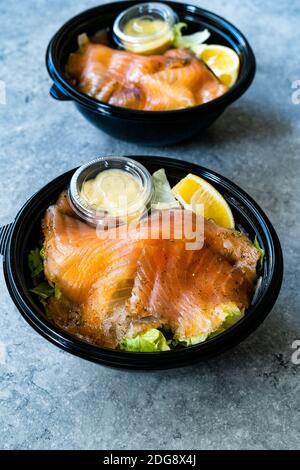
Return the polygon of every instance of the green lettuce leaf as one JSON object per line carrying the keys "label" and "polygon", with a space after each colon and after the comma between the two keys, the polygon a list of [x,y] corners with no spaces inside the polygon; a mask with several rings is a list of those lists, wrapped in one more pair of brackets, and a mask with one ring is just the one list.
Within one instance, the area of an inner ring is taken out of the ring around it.
{"label": "green lettuce leaf", "polygon": [[59,284],[55,284],[54,289],[54,294],[55,298],[59,300],[61,298],[62,294],[62,293],[58,285]]}
{"label": "green lettuce leaf", "polygon": [[171,343],[175,346],[179,344],[185,346],[191,346],[202,342],[206,340],[216,336],[229,328],[239,321],[244,315],[244,310],[240,310],[237,306],[231,305],[224,307],[223,311],[226,315],[225,319],[220,327],[215,331],[211,333],[206,333],[202,335],[190,337],[191,338],[182,338],[176,339]]}
{"label": "green lettuce leaf", "polygon": [[47,299],[55,294],[55,288],[50,286],[48,283],[49,282],[42,282],[32,289],[29,291],[37,295],[42,299],[46,300]]}
{"label": "green lettuce leaf", "polygon": [[36,277],[41,273],[43,272],[43,259],[41,255],[41,251],[37,246],[35,249],[31,250],[28,256],[28,264],[32,278]]}
{"label": "green lettuce leaf", "polygon": [[257,236],[256,236],[253,243],[255,247],[256,247],[260,254],[260,258],[258,262],[258,267],[259,271],[261,271],[263,267],[263,262],[265,254],[265,252],[260,245],[258,241]]}
{"label": "green lettuce leaf", "polygon": [[188,338],[184,338],[176,339],[172,341],[172,345],[175,346],[180,345],[188,347],[202,342],[206,340],[208,336],[208,334],[202,334],[204,335],[193,336]]}
{"label": "green lettuce leaf", "polygon": [[152,178],[154,189],[154,197],[152,203],[152,208],[159,210],[166,209],[180,208],[180,204],[176,199],[173,194],[164,169],[163,168],[153,173]]}
{"label": "green lettuce leaf", "polygon": [[226,313],[226,317],[219,329],[218,329],[214,332],[210,334],[209,334],[208,338],[211,338],[225,331],[235,324],[236,323],[243,317],[245,312],[244,309],[240,310],[237,306],[234,307],[232,306],[228,307],[223,308],[225,313]]}
{"label": "green lettuce leaf", "polygon": [[44,262],[45,254],[45,248],[43,245],[40,251],[40,256]]}
{"label": "green lettuce leaf", "polygon": [[28,264],[33,281],[34,287],[29,291],[38,296],[39,300],[43,305],[47,312],[47,301],[49,297],[55,296],[56,299],[60,299],[62,294],[60,288],[56,283],[53,287],[48,283],[44,274],[44,247],[41,248],[37,247],[35,249],[31,250],[28,256]]}
{"label": "green lettuce leaf", "polygon": [[85,32],[77,36],[77,39],[78,47],[81,48],[88,44],[90,42],[88,37],[86,33]]}
{"label": "green lettuce leaf", "polygon": [[187,23],[180,22],[175,24],[173,28],[174,40],[172,45],[176,48],[187,48],[193,51],[197,55],[201,53],[203,48],[203,43],[210,37],[210,33],[206,28],[202,31],[197,32],[190,35],[182,36],[182,29],[187,27]]}
{"label": "green lettuce leaf", "polygon": [[120,348],[127,351],[136,352],[157,352],[170,350],[167,341],[162,332],[157,329],[151,329],[146,332],[142,334],[137,335],[134,337],[125,337],[121,343]]}

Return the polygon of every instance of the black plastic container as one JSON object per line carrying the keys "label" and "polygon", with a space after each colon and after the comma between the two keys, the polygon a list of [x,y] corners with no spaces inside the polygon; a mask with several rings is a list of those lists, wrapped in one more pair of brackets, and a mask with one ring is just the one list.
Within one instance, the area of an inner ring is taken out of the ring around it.
{"label": "black plastic container", "polygon": [[4,272],[7,285],[12,298],[22,315],[39,333],[57,346],[73,354],[104,365],[134,369],[155,369],[179,367],[194,363],[220,353],[240,342],[258,327],[271,310],[277,298],[281,286],[283,271],[283,263],[280,243],[274,229],[264,213],[248,195],[233,183],[219,175],[198,165],[168,158],[144,156],[145,157],[132,157],[147,167],[151,173],[160,168],[164,167],[172,185],[176,183],[189,172],[202,176],[214,185],[224,196],[231,207],[237,224],[241,225],[249,234],[252,240],[257,235],[260,244],[265,251],[262,283],[257,298],[242,320],[225,332],[203,343],[179,350],[156,353],[132,353],[100,348],[79,340],[61,330],[50,322],[36,299],[29,292],[31,282],[27,266],[27,254],[37,243],[40,236],[40,225],[44,212],[51,202],[55,201],[58,195],[68,184],[75,169],[64,174],[55,179],[35,194],[23,207],[12,224],[2,227],[0,233],[0,249],[4,259]]}
{"label": "black plastic container", "polygon": [[129,1],[106,4],[86,11],[69,20],[54,36],[49,43],[46,55],[46,62],[49,73],[54,83],[49,93],[57,100],[68,101],[73,101],[81,113],[95,125],[112,136],[129,141],[151,145],[164,145],[178,142],[189,138],[199,133],[209,126],[223,113],[227,106],[239,98],[249,87],[255,75],[255,58],[253,52],[246,39],[238,29],[226,20],[210,12],[195,6],[171,2],[164,2],[173,8],[181,20],[187,23],[190,31],[195,31],[207,28],[212,33],[208,43],[217,43],[231,47],[239,54],[241,67],[239,77],[235,85],[224,95],[208,103],[190,108],[171,111],[141,111],[122,108],[100,102],[79,91],[64,78],[64,67],[70,53],[77,50],[77,36],[83,32],[92,35],[97,31],[107,27],[111,29],[116,16],[125,9],[139,2]]}

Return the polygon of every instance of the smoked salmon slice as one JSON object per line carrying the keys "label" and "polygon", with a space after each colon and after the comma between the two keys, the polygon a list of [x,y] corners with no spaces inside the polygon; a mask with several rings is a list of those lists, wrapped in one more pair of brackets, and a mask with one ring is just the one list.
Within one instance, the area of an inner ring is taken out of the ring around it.
{"label": "smoked salmon slice", "polygon": [[[180,225],[184,225],[183,210],[177,209],[169,212],[169,220],[165,217],[168,211],[156,212],[140,221],[138,225],[122,226],[113,235],[110,228],[101,237],[95,228],[78,219],[72,212],[64,192],[55,204],[49,207],[43,220],[44,246],[44,272],[49,283],[58,285],[61,294],[58,298],[52,297],[48,304],[49,315],[55,323],[77,336],[98,345],[117,348],[125,335],[131,336],[151,328],[167,327],[171,329],[175,338],[187,338],[215,332],[223,322],[222,309],[224,305],[233,304],[242,310],[248,307],[253,292],[256,275],[256,267],[260,254],[247,237],[240,232],[219,227],[214,222],[201,219],[204,235],[202,248],[188,249],[186,232],[178,239]],[[196,236],[200,216],[192,215],[192,228]],[[170,222],[170,237],[165,239],[166,220]]]}
{"label": "smoked salmon slice", "polygon": [[87,43],[75,53],[70,54],[65,69],[66,76],[79,90],[100,101],[122,107],[141,110],[157,111],[179,109],[190,107],[208,102],[224,94],[228,89],[225,85],[220,83],[216,76],[209,70],[202,60],[198,59],[192,52],[186,49],[171,49],[162,55],[144,56],[124,51],[116,50],[104,45],[99,44]]}

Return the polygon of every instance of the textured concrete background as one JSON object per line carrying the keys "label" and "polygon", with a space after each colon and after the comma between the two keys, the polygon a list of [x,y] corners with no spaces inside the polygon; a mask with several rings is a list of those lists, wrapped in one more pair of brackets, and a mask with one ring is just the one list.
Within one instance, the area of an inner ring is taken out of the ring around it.
{"label": "textured concrete background", "polygon": [[218,0],[196,2],[226,17],[238,26],[249,39],[257,56],[258,70],[254,84],[244,97],[230,108],[205,136],[174,147],[153,149],[117,141],[103,134],[84,121],[70,103],[55,102],[48,94],[50,83],[44,64],[44,55],[47,44],[53,33],[71,16],[101,2],[88,0],[75,1],[11,0],[0,4],[0,78],[6,82],[7,105],[0,104],[1,159],[0,164],[0,224],[9,222],[31,194],[60,173],[100,155],[111,154],[159,154],[198,162],[232,179],[252,195],[265,210],[277,229],[283,245],[286,271],[282,292],[272,313],[260,328],[242,344],[221,357],[188,369],[151,373],[130,373],[109,369],[86,362],[61,351],[36,334],[23,320],[10,299],[1,272],[0,277],[0,404],[1,410],[0,447],[11,449],[105,449],[109,448],[208,449],[266,449],[271,448],[294,449],[300,446],[300,367],[291,363],[292,341],[300,339],[299,284],[300,251],[299,196],[300,105],[292,105],[292,80],[300,79],[299,56],[299,24],[300,4],[295,2],[266,0],[228,1]]}

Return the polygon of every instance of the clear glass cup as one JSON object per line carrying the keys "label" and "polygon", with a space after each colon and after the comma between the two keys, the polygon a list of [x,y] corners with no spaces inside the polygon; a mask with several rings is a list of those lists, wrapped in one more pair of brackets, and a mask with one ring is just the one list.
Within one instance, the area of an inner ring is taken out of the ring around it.
{"label": "clear glass cup", "polygon": [[[146,54],[150,54],[161,53],[169,47],[173,41],[173,26],[178,20],[177,14],[168,6],[162,3],[150,2],[133,6],[119,14],[114,23],[113,30],[116,42],[123,48],[131,52]],[[158,30],[151,34],[146,34],[144,35],[139,32],[139,24],[133,25],[137,34],[131,35],[127,34],[124,30],[129,21],[135,20],[133,19],[143,19],[153,21],[160,20],[161,26]]]}
{"label": "clear glass cup", "polygon": [[[149,210],[153,196],[154,190],[151,176],[147,169],[138,162],[130,158],[114,156],[109,156],[96,159],[78,168],[71,179],[68,191],[71,206],[77,215],[88,223],[99,228],[107,229],[106,228],[113,227],[139,219]],[[124,207],[117,207],[113,208],[108,206],[96,207],[89,203],[82,195],[82,187],[85,182],[94,179],[99,173],[109,169],[116,169],[125,171],[136,179],[141,189],[139,195],[135,200],[130,202]]]}

